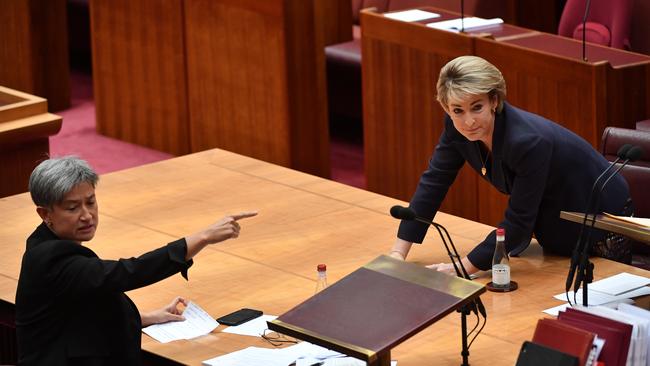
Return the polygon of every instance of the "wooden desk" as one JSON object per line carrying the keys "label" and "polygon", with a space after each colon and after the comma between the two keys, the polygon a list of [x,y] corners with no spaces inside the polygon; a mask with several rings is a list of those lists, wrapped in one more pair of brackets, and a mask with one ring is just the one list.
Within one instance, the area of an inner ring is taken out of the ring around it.
{"label": "wooden desk", "polygon": [[[164,305],[174,296],[181,295],[195,301],[215,317],[243,307],[259,308],[268,314],[279,315],[312,295],[315,287],[317,263],[327,263],[329,282],[336,281],[390,249],[398,224],[388,213],[389,208],[400,201],[221,150],[211,150],[101,176],[97,191],[101,223],[95,239],[88,245],[105,259],[136,255],[206,226],[226,213],[247,209],[259,209],[260,215],[242,222],[242,234],[240,238],[209,247],[196,257],[187,282],[178,275],[129,294],[141,309],[150,309]],[[513,365],[523,340],[530,339],[542,310],[560,303],[551,296],[562,291],[567,264],[564,258],[543,256],[538,246],[532,245],[522,256],[511,260],[513,278],[519,283],[519,289],[512,293],[485,293],[482,298],[488,312],[488,324],[471,349],[470,361],[472,365]],[[425,365],[457,365],[460,359],[460,315],[453,313],[394,349],[392,355],[402,366]],[[28,195],[22,194],[0,199],[0,277],[17,282],[25,239],[40,222]],[[203,360],[250,346],[271,347],[261,339],[222,333],[221,326],[210,335],[193,340],[159,344],[143,334],[143,348],[149,352],[189,365],[198,365]],[[492,229],[488,226],[441,213],[436,217],[450,232],[461,253],[466,253]],[[429,234],[423,245],[413,249],[409,260],[421,264],[447,261],[440,240]],[[596,258],[596,279],[622,271],[649,276],[647,271]],[[13,303],[15,289],[0,285],[0,299]],[[477,280],[485,284],[490,278],[484,277]]]}
{"label": "wooden desk", "polygon": [[[609,125],[633,128],[634,122],[650,117],[650,57],[591,44],[586,51],[590,62],[582,62],[579,41],[504,24],[474,29],[465,34],[448,32],[426,27],[426,23],[459,17],[456,13],[425,7],[421,9],[442,14],[441,18],[411,23],[396,21],[368,11],[363,12],[362,56],[364,102],[364,134],[367,186],[370,190],[405,200],[410,198],[442,131],[443,111],[435,99],[435,87],[440,69],[448,61],[458,56],[472,54],[485,58],[500,69],[507,83],[507,99],[511,104],[555,121],[572,130],[597,147],[604,127]],[[463,168],[449,192],[441,208],[447,212],[496,226],[503,218],[508,199],[467,168]]]}
{"label": "wooden desk", "polygon": [[[650,230],[645,230],[635,225],[626,223],[620,220],[613,219],[609,217],[600,214],[596,216],[596,220],[594,224],[595,228],[617,233],[638,241],[650,244]],[[582,225],[584,217],[584,213],[561,211],[560,217],[566,220]],[[587,221],[590,225],[593,215],[590,215]]]}
{"label": "wooden desk", "polygon": [[41,160],[45,159],[49,153],[49,136],[57,134],[60,130],[62,121],[61,117],[47,112],[47,101],[39,97],[0,86],[0,197],[28,191],[28,177]]}
{"label": "wooden desk", "polygon": [[327,42],[338,43],[351,38],[351,16],[337,17],[345,8],[349,14],[350,0],[271,0],[267,1],[197,0],[118,0],[114,1],[91,1],[93,48],[93,67],[98,131],[103,134],[178,155],[217,147],[325,177],[330,175],[324,48]]}

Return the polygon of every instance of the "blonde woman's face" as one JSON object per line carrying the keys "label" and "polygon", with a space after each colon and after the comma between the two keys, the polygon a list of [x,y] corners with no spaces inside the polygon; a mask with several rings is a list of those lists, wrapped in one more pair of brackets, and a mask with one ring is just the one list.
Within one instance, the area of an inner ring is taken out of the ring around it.
{"label": "blonde woman's face", "polygon": [[471,141],[477,141],[479,140],[491,145],[492,134],[494,129],[495,111],[497,104],[496,98],[490,98],[487,93],[480,95],[471,95],[463,99],[449,98],[447,106],[447,112],[452,120],[455,128],[465,137]]}

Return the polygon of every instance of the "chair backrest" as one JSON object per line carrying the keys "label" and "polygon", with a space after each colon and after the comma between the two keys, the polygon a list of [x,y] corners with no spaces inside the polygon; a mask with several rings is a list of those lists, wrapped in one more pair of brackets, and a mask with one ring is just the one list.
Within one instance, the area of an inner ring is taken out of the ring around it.
{"label": "chair backrest", "polygon": [[[632,0],[591,0],[590,10],[587,19],[586,33],[585,37],[587,41],[621,49],[630,49],[630,45],[629,40],[630,36]],[[587,0],[567,0],[560,21],[558,32],[559,35],[578,39],[582,40],[582,22],[584,15]]]}
{"label": "chair backrest", "polygon": [[628,164],[621,172],[628,183],[630,188],[631,197],[635,207],[635,216],[640,217],[650,217],[650,132],[646,131],[612,127],[608,127],[603,131],[602,140],[601,152],[608,160],[612,161],[616,159],[618,150],[622,145],[627,144],[635,145],[641,147],[644,151],[643,155],[635,162]]}

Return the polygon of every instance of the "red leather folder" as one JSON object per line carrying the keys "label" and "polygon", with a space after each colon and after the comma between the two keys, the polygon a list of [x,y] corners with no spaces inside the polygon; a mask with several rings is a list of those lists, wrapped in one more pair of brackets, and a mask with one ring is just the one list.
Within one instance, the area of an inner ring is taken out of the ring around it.
{"label": "red leather folder", "polygon": [[614,320],[589,313],[573,308],[567,308],[565,312],[567,317],[568,316],[575,319],[579,319],[588,322],[593,323],[620,330],[622,335],[621,344],[619,351],[619,358],[622,362],[621,365],[625,364],[627,359],[633,327],[631,324],[624,323]]}
{"label": "red leather folder", "polygon": [[[578,318],[565,312],[559,312],[558,319],[562,322],[595,334],[600,338],[606,340],[598,360],[603,361],[607,366],[624,366],[626,362],[626,358],[622,357],[623,341],[625,337],[623,330],[607,326],[594,321],[590,321]],[[626,347],[625,357],[627,353],[627,349]],[[629,337],[628,339],[628,348],[629,346]]]}
{"label": "red leather folder", "polygon": [[575,327],[562,322],[556,319],[540,319],[537,324],[533,338],[533,342],[549,347],[568,354],[573,355],[579,358],[579,364],[583,366],[586,364],[589,354],[592,348],[595,334]]}

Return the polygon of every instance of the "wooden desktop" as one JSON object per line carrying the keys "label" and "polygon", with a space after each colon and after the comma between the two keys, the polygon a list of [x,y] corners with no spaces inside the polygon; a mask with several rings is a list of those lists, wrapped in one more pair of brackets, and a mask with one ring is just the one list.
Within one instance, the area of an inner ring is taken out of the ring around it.
{"label": "wooden desktop", "polygon": [[[88,245],[104,259],[135,256],[202,228],[226,214],[251,209],[260,210],[257,217],[242,221],[242,233],[239,238],[208,247],[196,257],[187,282],[179,276],[128,293],[141,310],[149,310],[165,305],[175,296],[183,296],[197,303],[215,318],[243,307],[261,309],[265,314],[280,315],[314,294],[317,263],[327,264],[329,282],[333,283],[389,250],[393,243],[398,223],[389,214],[389,208],[401,201],[225,151],[215,149],[108,174],[102,176],[97,188],[100,222],[96,237]],[[511,259],[512,274],[520,289],[511,293],[486,293],[481,296],[488,313],[487,325],[470,350],[470,364],[475,365],[514,365],[522,341],[531,339],[537,319],[543,317],[542,310],[561,303],[551,297],[562,291],[568,263],[566,258],[543,255],[539,246],[533,243],[520,257]],[[25,239],[40,222],[28,193],[0,198],[0,279],[0,299],[9,307],[13,304]],[[402,366],[425,365],[457,365],[460,360],[460,315],[452,313],[391,350],[392,356]],[[192,340],[160,344],[144,334],[142,346],[145,351],[182,364],[200,365],[201,361],[250,346],[271,347],[264,339],[223,333],[221,326],[209,335]],[[440,212],[435,220],[447,227],[461,254],[465,254],[491,231],[491,227]],[[431,231],[423,245],[414,247],[408,260],[422,265],[448,261],[440,240]],[[622,271],[650,276],[647,271],[595,257],[596,280]],[[484,274],[475,281],[485,284],[491,279]],[[473,326],[474,318],[470,317],[468,326]]]}

